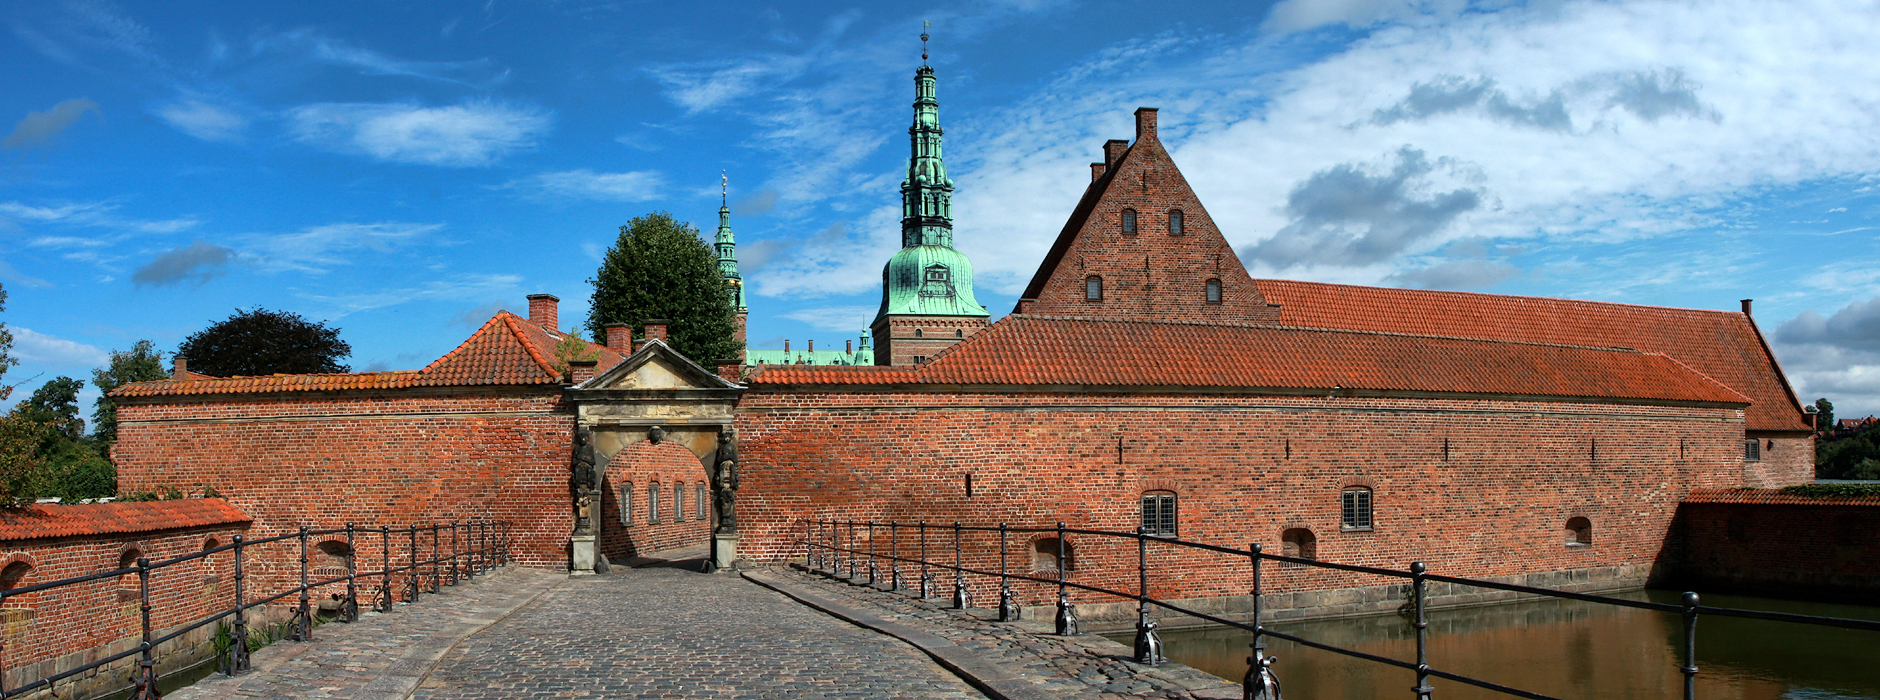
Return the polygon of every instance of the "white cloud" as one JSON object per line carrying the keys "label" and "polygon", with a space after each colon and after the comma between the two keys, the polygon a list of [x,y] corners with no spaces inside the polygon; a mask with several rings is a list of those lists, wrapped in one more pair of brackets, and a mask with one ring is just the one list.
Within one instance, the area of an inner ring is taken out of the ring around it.
{"label": "white cloud", "polygon": [[823,330],[854,332],[867,328],[879,309],[874,306],[836,306],[801,309],[783,315],[786,318],[802,322]]}
{"label": "white cloud", "polygon": [[23,361],[60,367],[91,367],[102,366],[109,361],[108,354],[96,347],[37,332],[20,326],[7,327],[14,335],[13,353]]}
{"label": "white cloud", "polygon": [[169,104],[157,109],[156,114],[172,126],[193,137],[207,141],[227,142],[240,140],[248,122],[246,118],[228,109],[196,100],[190,99]]}
{"label": "white cloud", "polygon": [[347,254],[362,251],[387,252],[395,248],[421,239],[442,229],[444,224],[423,224],[391,222],[369,224],[343,223],[311,227],[298,232],[281,234],[263,234],[251,236],[244,247],[253,253],[256,262],[265,269],[319,273],[350,262]]}
{"label": "white cloud", "polygon": [[559,197],[624,202],[648,201],[659,197],[664,177],[657,171],[636,171],[616,173],[599,173],[589,169],[542,173],[530,178],[508,182],[502,187],[530,189],[540,194]]}
{"label": "white cloud", "polygon": [[[72,203],[44,206],[30,205],[16,201],[0,202],[0,215],[18,221],[69,226],[77,226],[108,229],[120,234],[169,234],[191,229],[201,223],[191,216],[162,220],[151,220],[123,217],[113,213],[119,208],[117,204],[105,201]],[[103,241],[87,238],[64,236],[43,236],[35,239],[34,244],[57,247],[102,245]]]}
{"label": "white cloud", "polygon": [[512,152],[531,149],[550,128],[552,118],[543,111],[486,102],[470,102],[456,106],[432,107],[393,103],[322,103],[298,107],[288,112],[292,134],[300,141],[337,151],[362,154],[385,161],[458,167],[487,165]]}
{"label": "white cloud", "polygon": [[339,308],[339,316],[361,311],[392,306],[416,300],[445,301],[458,301],[475,298],[513,298],[522,280],[521,276],[506,274],[484,274],[480,275],[458,275],[449,280],[431,281],[415,286],[359,294],[325,295],[307,294],[305,298]]}

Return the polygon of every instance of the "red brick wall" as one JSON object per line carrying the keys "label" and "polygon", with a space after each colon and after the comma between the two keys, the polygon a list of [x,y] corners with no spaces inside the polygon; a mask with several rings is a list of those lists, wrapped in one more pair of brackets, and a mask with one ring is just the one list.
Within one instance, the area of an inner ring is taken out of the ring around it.
{"label": "red brick wall", "polygon": [[1680,507],[1677,540],[1679,548],[1678,584],[1691,588],[1789,595],[1825,595],[1868,603],[1880,584],[1880,506],[1687,503]]}
{"label": "red brick wall", "polygon": [[[93,658],[134,647],[141,630],[139,580],[135,574],[7,598],[0,608],[0,642],[4,642],[5,684],[9,689],[52,674],[59,656],[101,649]],[[166,531],[0,542],[0,569],[22,562],[33,568],[15,583],[15,588],[117,569],[121,558],[134,549],[154,563],[203,550],[212,542],[228,545],[235,535],[247,532],[246,523]],[[189,622],[233,605],[231,555],[224,553],[155,570],[150,578],[154,627],[159,629]]]}
{"label": "red brick wall", "polygon": [[557,387],[533,390],[422,390],[219,398],[215,400],[128,401],[120,403],[120,438],[115,450],[121,491],[138,491],[173,486],[196,492],[210,486],[255,519],[255,537],[264,537],[306,524],[317,528],[342,526],[347,522],[398,527],[462,520],[511,520],[511,552],[519,564],[550,568],[565,567],[572,516],[568,486],[573,418]]}
{"label": "red brick wall", "polygon": [[[1320,559],[1401,568],[1421,559],[1441,573],[1480,577],[1629,566],[1640,578],[1659,562],[1677,503],[1689,489],[1741,483],[1740,410],[1524,402],[1201,395],[850,393],[792,393],[758,390],[745,395],[737,413],[745,480],[740,498],[741,555],[765,561],[802,555],[795,541],[806,518],[1048,525],[1060,519],[1076,527],[1132,531],[1139,523],[1139,495],[1146,490],[1173,490],[1179,495],[1181,537],[1241,547],[1256,541],[1278,553],[1284,528],[1307,527],[1316,535]],[[1164,563],[1157,595],[1180,597],[1245,593],[1244,559],[1189,557]],[[1121,575],[1108,583],[1134,587],[1134,545],[1074,538],[1080,575]],[[1349,484],[1374,487],[1376,526],[1370,532],[1340,532],[1339,497]],[[1314,570],[1285,569],[1274,573],[1281,588],[1336,588],[1391,583]],[[1564,526],[1575,515],[1592,520],[1595,545],[1568,548]],[[965,553],[969,566],[997,567],[996,551],[983,536]],[[1031,590],[1027,603],[1043,602],[1043,591]],[[1014,562],[1030,557],[1014,542]],[[974,495],[964,493],[967,474],[973,475]],[[918,547],[904,530],[902,547]]]}
{"label": "red brick wall", "polygon": [[[631,558],[677,547],[706,544],[710,533],[709,487],[706,488],[705,518],[700,518],[699,485],[706,483],[706,474],[698,457],[680,444],[668,441],[657,444],[642,440],[623,449],[608,464],[603,483],[602,515],[599,546],[610,562],[621,563]],[[649,517],[650,487],[658,484],[659,510],[656,520]],[[631,485],[631,521],[622,518],[623,488]],[[683,511],[680,519],[674,520],[675,484],[681,485]]]}
{"label": "red brick wall", "polygon": [[1815,448],[1813,435],[1793,436],[1778,434],[1749,432],[1762,444],[1761,461],[1745,463],[1744,484],[1760,488],[1777,488],[1793,485],[1815,483]]}
{"label": "red brick wall", "polygon": [[892,316],[882,323],[878,323],[870,330],[874,337],[876,365],[911,366],[917,363],[917,359],[931,357],[988,327],[987,319],[982,317],[929,316]]}

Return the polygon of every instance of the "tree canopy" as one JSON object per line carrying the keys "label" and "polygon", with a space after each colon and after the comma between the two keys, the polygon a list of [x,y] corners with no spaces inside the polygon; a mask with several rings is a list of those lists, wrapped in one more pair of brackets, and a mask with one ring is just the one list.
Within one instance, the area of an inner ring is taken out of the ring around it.
{"label": "tree canopy", "polygon": [[338,361],[350,355],[350,346],[338,337],[339,329],[306,320],[297,313],[257,309],[250,311],[237,310],[234,315],[186,338],[176,353],[188,361],[190,371],[221,377],[258,375],[348,372],[349,368]]}
{"label": "tree canopy", "polygon": [[692,224],[677,221],[666,212],[654,212],[623,225],[615,245],[608,251],[595,277],[587,328],[597,342],[605,343],[605,323],[631,323],[637,335],[644,335],[644,320],[661,319],[669,321],[667,343],[676,351],[702,364],[738,357],[743,345],[736,339],[735,315],[711,248]]}
{"label": "tree canopy", "polygon": [[161,380],[169,377],[169,371],[163,367],[161,352],[154,350],[152,341],[139,339],[129,351],[112,350],[108,367],[93,370],[93,384],[104,394],[95,401],[93,416],[94,436],[105,444],[115,443],[117,430],[117,414],[115,402],[107,395],[117,388],[132,382]]}
{"label": "tree canopy", "polygon": [[[10,356],[10,352],[13,342],[13,337],[4,322],[0,322],[0,401],[4,401],[10,397],[13,387],[3,383],[5,373],[10,367],[18,364],[18,360]],[[0,287],[0,312],[4,312],[7,294],[2,284]]]}
{"label": "tree canopy", "polygon": [[1817,430],[1831,431],[1835,429],[1834,405],[1826,397],[1818,398],[1814,405],[1818,412],[1816,423]]}

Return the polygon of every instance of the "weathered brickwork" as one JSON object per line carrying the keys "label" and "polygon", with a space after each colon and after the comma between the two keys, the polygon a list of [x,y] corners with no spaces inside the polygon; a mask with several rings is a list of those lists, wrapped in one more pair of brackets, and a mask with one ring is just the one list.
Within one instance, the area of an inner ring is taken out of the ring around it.
{"label": "weathered brickwork", "polygon": [[603,483],[602,516],[599,544],[601,551],[614,563],[666,549],[705,543],[710,532],[710,492],[703,466],[697,456],[678,443],[642,441],[625,447],[609,461]]}
{"label": "weathered brickwork", "polygon": [[1826,596],[1863,602],[1870,601],[1875,590],[1880,590],[1880,537],[1880,498],[1859,504],[1839,504],[1827,502],[1753,503],[1692,502],[1681,505],[1674,543],[1678,553],[1677,580],[1683,586],[1707,589],[1783,595]]}
{"label": "weathered brickwork", "polygon": [[[4,643],[5,686],[10,689],[136,647],[141,638],[140,577],[131,574],[7,598],[0,608],[0,642]],[[0,577],[8,590],[113,570],[144,557],[155,563],[231,542],[235,535],[248,533],[248,522],[143,532],[111,533],[0,542]],[[165,630],[233,606],[231,558],[226,552],[154,571],[150,579],[153,627]],[[95,671],[61,686],[68,695],[74,686],[91,686],[100,691],[117,690],[136,659],[132,658],[103,671]],[[200,633],[163,645],[158,651],[165,655],[186,645],[206,641],[213,625]]]}
{"label": "weathered brickwork", "polygon": [[871,330],[875,339],[877,364],[893,366],[911,366],[923,361],[987,328],[989,322],[983,317],[935,316],[891,316],[880,319]]}
{"label": "weathered brickwork", "polygon": [[[1643,573],[1659,562],[1677,503],[1691,488],[1742,484],[1741,409],[1502,401],[1195,394],[815,392],[758,385],[741,401],[738,419],[746,481],[740,500],[743,555],[769,561],[800,556],[803,521],[817,518],[1052,525],[1131,531],[1139,524],[1141,494],[1154,490],[1177,494],[1181,537],[1238,546],[1261,541],[1271,552],[1289,552],[1281,533],[1296,528],[1311,530],[1317,558],[1400,568],[1419,558],[1449,573],[1480,577],[1620,567]],[[1167,598],[1244,594],[1244,561],[1223,555],[1157,562],[1168,575],[1153,594]],[[1128,574],[1105,584],[1133,590],[1135,546],[1073,537],[1073,571]],[[1354,588],[1386,582],[1290,566],[1273,572],[1278,590]],[[1367,531],[1341,529],[1340,495],[1347,486],[1373,489],[1375,526]],[[997,549],[981,534],[967,537],[967,565],[996,569]],[[1034,568],[1030,543],[1041,534],[1018,534],[1008,545],[1013,570]],[[1567,522],[1578,516],[1591,521],[1592,546],[1568,546]],[[929,532],[930,546],[950,547],[951,532]],[[918,549],[917,533],[902,530],[903,551]],[[1044,590],[1028,586],[1026,604],[1045,602]],[[876,529],[879,551],[890,547],[885,529]]]}
{"label": "weathered brickwork", "polygon": [[1744,485],[1760,488],[1778,488],[1792,485],[1813,483],[1815,479],[1815,440],[1812,434],[1797,435],[1790,433],[1747,431],[1749,438],[1761,442],[1760,461],[1745,461]]}
{"label": "weathered brickwork", "polygon": [[510,520],[510,550],[519,564],[548,568],[567,567],[567,540],[573,524],[568,495],[573,416],[556,384],[537,388],[486,387],[309,394],[178,396],[132,399],[120,403],[119,486],[125,492],[173,487],[195,492],[210,486],[254,518],[257,538],[303,526],[338,527],[350,522],[398,527],[459,520]]}
{"label": "weathered brickwork", "polygon": [[[1268,307],[1255,284],[1156,135],[1156,109],[1137,110],[1137,137],[1134,145],[1113,141],[1105,145],[1106,169],[1091,185],[1026,291],[1018,312],[1047,315],[1223,322],[1273,322],[1279,312]],[[1219,284],[1219,299],[1209,300],[1209,280]],[[1088,283],[1094,278],[1100,282],[1100,293],[1093,299]],[[1128,231],[1125,218],[1133,214],[1135,231]]]}

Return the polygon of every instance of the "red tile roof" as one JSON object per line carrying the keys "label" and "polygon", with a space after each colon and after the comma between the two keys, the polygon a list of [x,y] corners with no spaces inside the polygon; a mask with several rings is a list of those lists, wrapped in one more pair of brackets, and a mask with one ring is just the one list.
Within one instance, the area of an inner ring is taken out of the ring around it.
{"label": "red tile roof", "polygon": [[138,502],[118,502],[101,504],[33,505],[21,508],[0,510],[0,541],[7,541],[105,534],[145,532],[252,522],[251,518],[222,498]]}
{"label": "red tile roof", "polygon": [[1255,282],[1267,302],[1280,304],[1280,325],[1590,346],[1621,346],[1665,354],[1752,399],[1746,411],[1746,429],[1804,431],[1810,429],[1800,405],[1754,323],[1744,313],[1490,294],[1382,288],[1282,280],[1259,279]]}
{"label": "red tile roof", "polygon": [[1772,489],[1695,489],[1683,499],[1683,503],[1792,505],[1813,506],[1869,506],[1880,507],[1880,495],[1853,497],[1813,497],[1782,493]]}
{"label": "red tile roof", "polygon": [[753,375],[751,385],[864,384],[1063,385],[1234,388],[1476,394],[1649,402],[1689,402],[1742,405],[1750,399],[1662,354],[1634,350],[1382,333],[1247,325],[1062,318],[1012,315],[914,368],[764,366]]}
{"label": "red tile roof", "polygon": [[[128,384],[111,392],[111,396],[120,397],[396,389],[412,387],[560,384],[562,379],[554,370],[555,348],[565,336],[503,310],[456,348],[421,370],[323,374],[280,374],[268,376],[215,378],[180,378]],[[583,339],[588,351],[598,353],[597,373],[611,367],[624,359],[618,353]]]}

